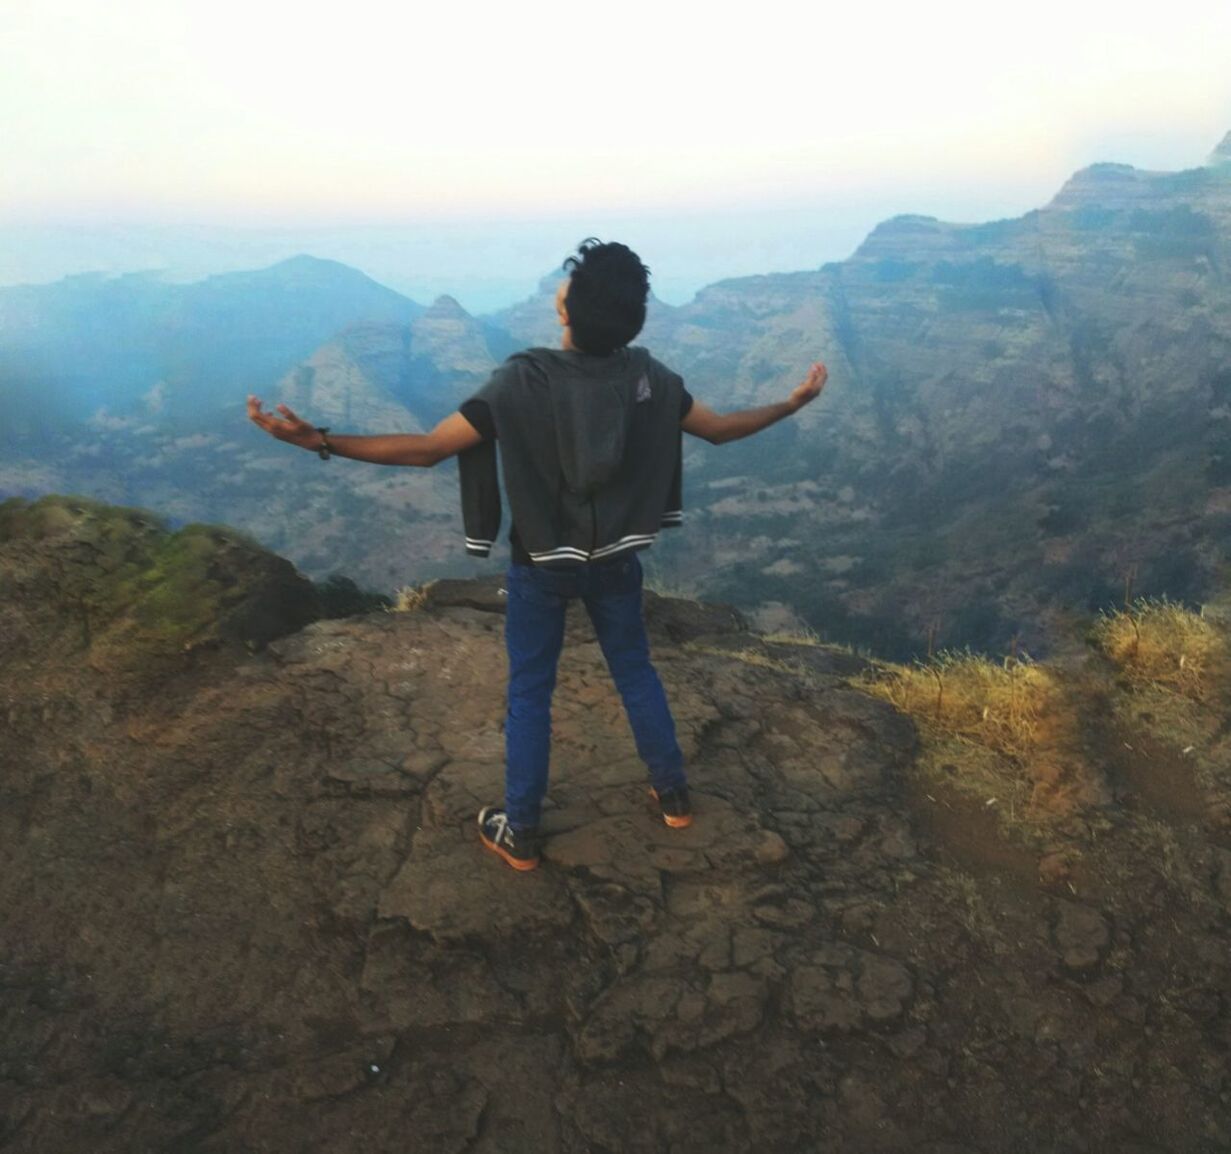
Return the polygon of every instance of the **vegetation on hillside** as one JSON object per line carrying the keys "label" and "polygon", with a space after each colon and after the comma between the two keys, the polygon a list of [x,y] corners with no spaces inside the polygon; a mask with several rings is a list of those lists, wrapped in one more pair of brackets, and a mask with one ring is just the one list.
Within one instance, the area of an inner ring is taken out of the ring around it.
{"label": "vegetation on hillside", "polygon": [[997,659],[970,652],[943,652],[911,664],[877,662],[863,684],[913,718],[921,737],[916,769],[924,781],[951,787],[996,809],[1003,823],[1044,837],[1050,824],[1084,812],[1090,821],[1115,790],[1155,789],[1164,772],[1189,784],[1195,808],[1202,809],[1201,793],[1227,783],[1223,730],[1231,702],[1227,689],[1229,642],[1227,625],[1166,599],[1139,599],[1120,610],[1101,613],[1087,635],[1091,650],[1084,660],[1037,664],[1022,654]]}
{"label": "vegetation on hillside", "polygon": [[40,591],[53,610],[64,618],[66,630],[97,664],[137,665],[155,655],[166,655],[229,641],[259,644],[321,616],[321,604],[312,585],[283,559],[267,552],[246,535],[224,526],[192,524],[172,532],[161,519],[145,511],[114,506],[74,496],[50,496],[31,502],[16,498],[0,503],[0,543],[21,542],[26,558],[52,558],[58,584]]}
{"label": "vegetation on hillside", "polygon": [[1225,634],[1202,615],[1164,598],[1140,599],[1129,608],[1102,614],[1092,632],[1092,641],[1137,685],[1168,689],[1198,701],[1205,701],[1214,689],[1214,680],[1225,675],[1228,652]]}

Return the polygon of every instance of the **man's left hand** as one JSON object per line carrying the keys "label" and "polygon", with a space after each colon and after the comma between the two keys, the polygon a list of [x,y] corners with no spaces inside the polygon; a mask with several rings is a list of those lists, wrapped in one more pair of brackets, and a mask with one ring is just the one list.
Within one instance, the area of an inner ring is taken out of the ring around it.
{"label": "man's left hand", "polygon": [[828,377],[828,371],[824,363],[818,362],[812,365],[804,381],[795,388],[788,399],[793,411],[797,411],[815,399],[823,389]]}

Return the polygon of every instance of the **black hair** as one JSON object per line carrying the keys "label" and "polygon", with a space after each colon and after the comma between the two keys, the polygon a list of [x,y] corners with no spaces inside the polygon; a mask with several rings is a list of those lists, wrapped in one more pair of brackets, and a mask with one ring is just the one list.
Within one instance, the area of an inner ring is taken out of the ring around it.
{"label": "black hair", "polygon": [[625,346],[637,336],[645,323],[650,271],[635,253],[625,245],[614,242],[604,243],[591,236],[578,246],[577,253],[564,261],[563,267],[570,275],[565,302],[573,344],[578,350],[597,355],[606,355]]}

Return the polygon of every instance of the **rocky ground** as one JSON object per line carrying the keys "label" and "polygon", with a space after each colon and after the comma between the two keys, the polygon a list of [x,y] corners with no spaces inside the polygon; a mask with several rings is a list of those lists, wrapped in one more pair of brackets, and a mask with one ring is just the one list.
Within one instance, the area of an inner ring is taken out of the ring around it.
{"label": "rocky ground", "polygon": [[[473,813],[500,797],[504,664],[499,581],[437,583],[416,611],[313,623],[260,646],[242,612],[235,628],[133,659],[112,622],[82,627],[82,589],[114,572],[117,546],[101,547],[87,514],[0,538],[0,1149],[48,1154],[160,1151],[686,1152],[741,1151],[1217,1151],[1231,1146],[1231,851],[1193,790],[1136,788],[1113,774],[1097,813],[1064,822],[1046,852],[997,821],[993,810],[918,778],[913,724],[859,685],[865,662],[832,649],[767,643],[724,609],[648,597],[647,620],[694,780],[697,820],[690,830],[670,831],[656,818],[622,713],[583,613],[570,619],[556,699],[553,777],[543,868],[517,875],[478,845]],[[244,548],[229,541],[212,561],[213,585],[225,590]]]}

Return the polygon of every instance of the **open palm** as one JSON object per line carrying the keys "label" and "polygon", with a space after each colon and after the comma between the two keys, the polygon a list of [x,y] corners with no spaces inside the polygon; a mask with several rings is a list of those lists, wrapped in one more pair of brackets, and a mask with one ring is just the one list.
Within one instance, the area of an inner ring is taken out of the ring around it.
{"label": "open palm", "polygon": [[299,417],[286,404],[278,404],[276,408],[281,417],[276,416],[272,413],[263,411],[261,401],[255,395],[248,395],[247,406],[249,419],[277,439],[305,448],[314,447],[321,442],[321,435],[317,428]]}
{"label": "open palm", "polygon": [[789,403],[797,410],[812,401],[821,393],[829,375],[826,367],[821,361],[813,364],[804,380],[790,394]]}

